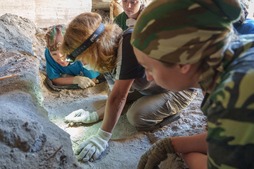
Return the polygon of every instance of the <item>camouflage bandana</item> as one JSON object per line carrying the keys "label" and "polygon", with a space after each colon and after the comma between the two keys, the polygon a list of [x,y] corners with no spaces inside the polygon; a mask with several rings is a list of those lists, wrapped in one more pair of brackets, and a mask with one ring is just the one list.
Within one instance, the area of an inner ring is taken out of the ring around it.
{"label": "camouflage bandana", "polygon": [[63,41],[63,37],[65,33],[66,29],[65,25],[55,25],[49,28],[51,29],[47,32],[47,33],[45,37],[47,45],[47,48],[51,51],[57,51],[62,43]]}
{"label": "camouflage bandana", "polygon": [[224,49],[228,41],[231,30],[231,23],[239,17],[241,10],[238,0],[160,0],[158,1],[153,1],[141,14],[135,26],[131,41],[132,45],[146,54],[150,57],[160,61],[168,63],[187,64],[192,64],[203,60],[206,68],[200,77],[200,81],[205,89],[212,83],[212,77],[217,71],[223,71],[220,62],[221,62]]}

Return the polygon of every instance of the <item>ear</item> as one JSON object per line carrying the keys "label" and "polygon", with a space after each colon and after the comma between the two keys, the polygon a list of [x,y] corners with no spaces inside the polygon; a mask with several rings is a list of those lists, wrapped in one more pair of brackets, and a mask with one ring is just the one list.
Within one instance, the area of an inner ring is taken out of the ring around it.
{"label": "ear", "polygon": [[180,72],[184,74],[188,73],[191,68],[191,64],[181,64],[179,66],[180,68]]}

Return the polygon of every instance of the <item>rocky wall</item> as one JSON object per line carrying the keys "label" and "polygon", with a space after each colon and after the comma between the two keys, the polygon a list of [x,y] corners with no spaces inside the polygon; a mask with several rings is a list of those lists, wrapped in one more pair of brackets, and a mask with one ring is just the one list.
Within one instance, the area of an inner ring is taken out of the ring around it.
{"label": "rocky wall", "polygon": [[[0,169],[7,169],[21,168],[28,169],[81,169],[73,153],[70,135],[48,120],[48,113],[43,106],[42,83],[39,70],[40,65],[40,61],[39,57],[43,57],[37,51],[45,45],[36,36],[36,29],[35,24],[28,19],[14,15],[6,14],[0,17],[0,104]],[[36,52],[39,56],[35,56]]]}
{"label": "rocky wall", "polygon": [[46,27],[50,26],[54,24],[68,23],[71,19],[80,13],[85,12],[90,12],[92,9],[92,0],[66,0],[62,1],[58,0],[28,0],[24,1],[20,0],[10,0],[6,1],[4,0],[0,0],[0,16],[6,14],[4,13],[9,13],[18,15],[29,19],[35,23],[37,27]]}

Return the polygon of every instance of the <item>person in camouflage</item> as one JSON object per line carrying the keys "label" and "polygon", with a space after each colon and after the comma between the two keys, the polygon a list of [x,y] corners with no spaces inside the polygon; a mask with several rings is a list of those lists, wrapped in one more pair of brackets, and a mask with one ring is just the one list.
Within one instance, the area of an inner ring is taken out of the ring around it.
{"label": "person in camouflage", "polygon": [[165,138],[155,143],[141,158],[138,165],[138,169],[151,169],[156,167],[166,158],[168,153],[176,153],[181,155],[189,168],[230,169],[242,168],[247,169],[254,168],[254,164],[253,160],[254,154],[254,83],[254,35],[240,36],[236,39],[232,40],[232,23],[237,20],[241,12],[241,8],[237,0],[163,0],[152,2],[140,15],[134,28],[131,40],[137,60],[146,70],[147,78],[154,81],[159,85],[167,89],[175,91],[186,89],[199,84],[206,94],[205,98],[202,105],[202,110],[207,117],[208,121],[208,132],[190,136]]}

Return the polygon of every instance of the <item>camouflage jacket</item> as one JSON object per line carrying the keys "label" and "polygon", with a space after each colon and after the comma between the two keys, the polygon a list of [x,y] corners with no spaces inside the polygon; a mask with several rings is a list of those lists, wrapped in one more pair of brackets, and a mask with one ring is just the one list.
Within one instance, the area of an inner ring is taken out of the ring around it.
{"label": "camouflage jacket", "polygon": [[231,44],[227,51],[233,55],[229,61],[226,56],[223,61],[225,71],[220,74],[215,87],[212,91],[202,107],[203,112],[208,116],[208,135],[207,139],[208,145],[208,169],[233,169],[237,168],[248,169],[254,169],[254,46],[254,42],[247,42],[239,41]]}

